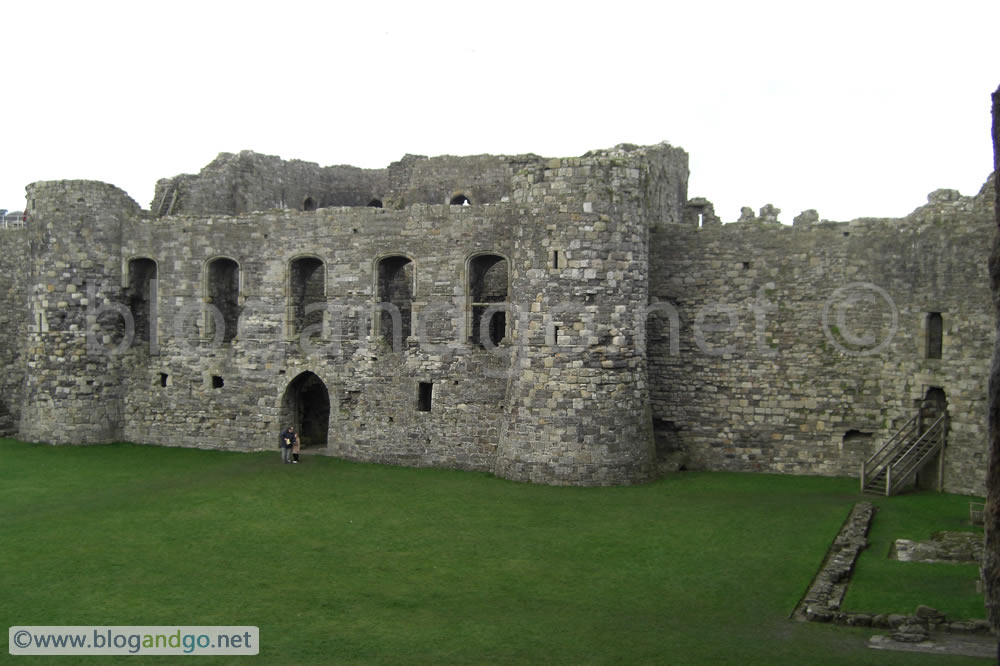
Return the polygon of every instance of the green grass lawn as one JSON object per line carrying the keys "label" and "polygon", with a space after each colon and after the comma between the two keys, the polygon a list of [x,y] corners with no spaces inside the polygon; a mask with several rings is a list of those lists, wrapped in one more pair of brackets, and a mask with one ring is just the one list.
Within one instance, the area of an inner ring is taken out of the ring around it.
{"label": "green grass lawn", "polygon": [[982,594],[976,588],[980,564],[935,564],[898,561],[889,557],[896,539],[926,540],[938,531],[975,531],[982,535],[982,528],[970,526],[969,502],[982,499],[964,496],[922,492],[887,498],[870,498],[878,507],[869,536],[869,546],[859,558],[843,606],[844,610],[889,612],[913,614],[917,606],[922,603],[933,606],[953,619],[984,619],[986,615]]}
{"label": "green grass lawn", "polygon": [[[814,575],[829,545],[858,496],[854,479],[686,472],[648,485],[618,488],[565,488],[512,483],[482,474],[357,464],[308,456],[301,465],[280,465],[278,456],[135,446],[53,447],[0,440],[0,616],[9,625],[255,625],[261,628],[258,663],[805,664],[935,664],[941,657],[869,650],[864,645],[872,631],[793,622],[787,619]],[[927,505],[962,504],[969,499],[928,494]],[[106,663],[109,658],[58,657],[52,663]],[[147,661],[189,663],[192,658],[150,657]],[[194,662],[231,663],[237,659],[197,657]],[[948,664],[986,663],[982,660],[949,658]],[[45,663],[40,657],[19,657],[27,663]]]}

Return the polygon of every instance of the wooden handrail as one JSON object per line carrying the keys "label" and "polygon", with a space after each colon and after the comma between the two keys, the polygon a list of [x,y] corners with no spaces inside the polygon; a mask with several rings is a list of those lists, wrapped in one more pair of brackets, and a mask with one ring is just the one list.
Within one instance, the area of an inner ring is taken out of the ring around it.
{"label": "wooden handrail", "polygon": [[870,457],[862,465],[861,485],[863,490],[869,479],[875,476],[885,468],[895,454],[895,449],[909,440],[910,432],[916,429],[919,414],[911,418]]}
{"label": "wooden handrail", "polygon": [[[947,416],[943,414],[929,427],[900,455],[888,465],[887,475],[886,494],[890,495],[895,489],[903,485],[914,472],[918,471],[923,463],[943,447],[944,439],[944,422]],[[918,451],[922,442],[929,440],[938,439],[928,450],[918,457],[910,453]],[[895,479],[891,484],[888,479]]]}

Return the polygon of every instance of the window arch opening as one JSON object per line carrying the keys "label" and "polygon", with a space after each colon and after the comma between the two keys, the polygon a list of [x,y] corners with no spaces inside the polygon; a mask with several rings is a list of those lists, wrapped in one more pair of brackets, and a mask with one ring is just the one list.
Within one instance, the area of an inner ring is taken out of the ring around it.
{"label": "window arch opening", "polygon": [[316,203],[312,197],[307,197],[303,203],[303,211],[312,211],[316,210]]}
{"label": "window arch opening", "polygon": [[465,195],[460,193],[452,197],[450,201],[450,205],[468,206],[471,202]]}
{"label": "window arch opening", "polygon": [[156,296],[157,266],[154,260],[147,258],[136,258],[129,261],[128,268],[128,276],[129,280],[127,290],[128,307],[133,317],[135,334],[132,344],[149,342],[155,340],[157,324],[156,320],[157,311]]}
{"label": "window arch opening", "polygon": [[239,305],[239,266],[236,261],[228,258],[216,258],[209,263],[207,271],[206,300],[209,306],[206,327],[207,336],[220,338],[217,328],[221,323],[221,342],[229,344],[237,335],[239,318],[241,309]]}
{"label": "window arch opening", "polygon": [[377,198],[373,198],[368,202],[367,206],[377,208],[383,208],[383,202]]}
{"label": "window arch opening", "polygon": [[378,263],[377,268],[375,334],[382,337],[394,351],[399,351],[403,340],[411,335],[412,303],[414,296],[414,264],[410,258],[398,255],[383,258]]}
{"label": "window arch opening", "polygon": [[509,298],[508,262],[503,256],[486,254],[471,258],[468,265],[468,278],[467,293],[469,305],[467,316],[468,322],[467,330],[469,339],[475,344],[496,346],[507,336],[507,313]]}
{"label": "window arch opening", "polygon": [[321,332],[326,308],[326,274],[324,261],[315,257],[302,257],[291,261],[289,268],[288,311],[289,335],[296,335],[309,328],[313,331]]}

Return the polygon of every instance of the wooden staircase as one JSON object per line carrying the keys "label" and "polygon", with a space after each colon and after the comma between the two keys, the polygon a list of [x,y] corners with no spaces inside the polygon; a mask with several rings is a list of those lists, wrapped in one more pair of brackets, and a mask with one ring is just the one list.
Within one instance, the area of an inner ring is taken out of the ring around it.
{"label": "wooden staircase", "polygon": [[897,493],[911,481],[914,476],[938,456],[938,490],[942,489],[943,451],[946,443],[947,425],[947,413],[937,409],[935,405],[925,403],[917,414],[901,428],[872,456],[861,465],[861,492],[889,496]]}

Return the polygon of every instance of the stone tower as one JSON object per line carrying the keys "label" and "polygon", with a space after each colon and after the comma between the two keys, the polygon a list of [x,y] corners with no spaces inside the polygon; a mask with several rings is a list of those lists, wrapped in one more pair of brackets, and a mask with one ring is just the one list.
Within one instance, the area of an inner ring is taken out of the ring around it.
{"label": "stone tower", "polygon": [[121,352],[130,345],[128,316],[123,315],[121,303],[122,222],[140,212],[139,206],[120,189],[104,183],[85,181],[34,182],[27,191],[30,238],[28,293],[29,328],[26,355],[27,374],[19,436],[30,441],[89,443],[113,441],[120,438],[122,402]]}
{"label": "stone tower", "polygon": [[653,436],[646,365],[644,319],[648,297],[648,260],[649,216],[676,218],[685,199],[687,154],[663,145],[642,149],[626,146],[577,158],[552,160],[536,169],[525,169],[515,177],[511,201],[545,223],[522,226],[516,235],[511,289],[514,303],[513,348],[508,395],[510,417],[499,442],[495,473],[510,479],[555,484],[605,485],[647,481],[653,473]]}

